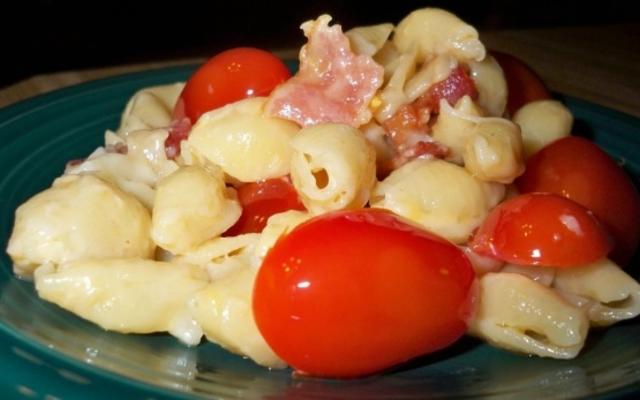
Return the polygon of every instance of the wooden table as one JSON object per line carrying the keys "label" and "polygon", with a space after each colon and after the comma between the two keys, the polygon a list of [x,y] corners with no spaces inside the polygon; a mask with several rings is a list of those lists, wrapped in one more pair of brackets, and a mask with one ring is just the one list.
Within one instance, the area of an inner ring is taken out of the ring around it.
{"label": "wooden table", "polygon": [[[487,47],[512,53],[526,61],[540,74],[552,90],[584,99],[640,117],[640,24],[582,27],[568,27],[547,29],[482,32],[481,38]],[[148,69],[188,63],[200,63],[205,59],[182,59],[140,64],[38,75],[0,90],[0,107],[62,87],[104,77]],[[282,57],[295,57],[297,50],[287,50],[279,52]]]}

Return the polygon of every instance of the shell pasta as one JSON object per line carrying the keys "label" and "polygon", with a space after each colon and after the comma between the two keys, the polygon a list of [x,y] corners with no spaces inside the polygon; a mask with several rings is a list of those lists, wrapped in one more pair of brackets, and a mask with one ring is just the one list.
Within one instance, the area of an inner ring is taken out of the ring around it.
{"label": "shell pasta", "polygon": [[491,342],[500,347],[525,353],[535,354],[542,357],[565,358],[574,358],[584,345],[589,327],[588,319],[581,310],[573,306],[552,290],[521,274],[503,272],[486,274],[480,281],[480,302],[477,313],[471,324],[470,332]]}
{"label": "shell pasta", "polygon": [[478,37],[478,32],[471,26],[467,24],[454,15],[446,11],[432,8],[425,8],[411,13],[398,24],[393,41],[400,51],[405,51],[412,46],[416,46],[419,52],[419,57],[424,60],[439,54],[450,54],[463,61],[475,60],[480,62],[486,55],[485,49]]}
{"label": "shell pasta", "polygon": [[188,147],[196,163],[200,165],[213,164],[218,166],[229,176],[242,182],[249,182],[286,175],[289,171],[292,151],[289,142],[299,129],[295,124],[284,120],[263,116],[262,111],[265,102],[265,98],[250,98],[210,112],[200,118],[192,130],[188,142]]}
{"label": "shell pasta", "polygon": [[291,164],[291,174],[294,185],[307,209],[314,213],[319,213],[327,211],[361,207],[366,204],[375,181],[375,153],[372,147],[358,130],[345,125],[329,124],[323,124],[315,127],[303,129],[292,141],[293,154]]}
{"label": "shell pasta", "polygon": [[[149,236],[151,220],[148,210],[132,196],[109,183],[91,175],[83,176],[68,175],[57,179],[52,187],[31,198],[17,210],[14,228],[8,246],[7,251],[14,261],[14,270],[19,275],[30,277],[37,266],[49,263],[59,264],[78,260],[131,257],[151,258],[156,246]],[[109,213],[101,212],[108,209]]]}
{"label": "shell pasta", "polygon": [[624,320],[633,318],[640,314],[640,285],[614,263],[606,258],[595,263],[566,271],[558,271],[553,286],[571,302],[584,310],[594,326],[606,326]]}
{"label": "shell pasta", "polygon": [[415,160],[398,169],[377,185],[373,193],[371,206],[387,209],[418,223],[427,229],[440,235],[456,243],[465,243],[471,233],[485,217],[489,209],[501,200],[505,188],[497,184],[488,184],[474,178],[463,168],[453,164],[438,160]]}
{"label": "shell pasta", "polygon": [[170,332],[188,344],[199,343],[202,332],[195,324],[187,324],[191,319],[188,309],[188,300],[192,295],[205,287],[207,283],[207,275],[199,268],[189,265],[183,265],[133,258],[135,259],[89,260],[76,261],[55,266],[46,263],[35,271],[35,285],[39,295],[99,325],[105,329],[128,333]]}
{"label": "shell pasta", "polygon": [[216,176],[199,167],[191,166],[181,168],[159,182],[152,214],[151,238],[159,245],[175,254],[182,254],[194,248],[208,239],[216,237],[233,225],[240,216],[241,209],[238,203],[225,187],[221,172]]}
{"label": "shell pasta", "polygon": [[171,121],[171,117],[173,107],[176,102],[178,97],[184,86],[183,82],[174,84],[152,87],[141,90],[134,95],[127,104],[121,118],[120,126],[117,132],[119,136],[126,137],[132,132],[167,127]]}

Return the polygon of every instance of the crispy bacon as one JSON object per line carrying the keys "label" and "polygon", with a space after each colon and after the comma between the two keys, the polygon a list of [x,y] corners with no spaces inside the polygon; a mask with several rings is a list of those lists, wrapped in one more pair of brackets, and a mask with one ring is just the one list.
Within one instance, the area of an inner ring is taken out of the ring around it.
{"label": "crispy bacon", "polygon": [[413,104],[420,109],[429,109],[437,113],[439,110],[439,104],[441,99],[446,99],[452,107],[457,103],[459,99],[466,95],[470,96],[474,100],[478,98],[478,93],[473,80],[469,75],[466,69],[462,66],[457,66],[445,80],[438,82],[433,85],[420,97]]}
{"label": "crispy bacon", "polygon": [[433,121],[432,114],[439,113],[439,104],[441,99],[447,100],[453,107],[461,97],[467,95],[474,99],[478,98],[478,92],[473,81],[463,66],[457,66],[447,78],[434,84],[420,97],[412,103],[403,105],[395,114],[386,120],[382,124],[386,131],[391,145],[395,151],[395,155],[392,161],[393,167],[396,168],[417,157],[425,157],[446,158],[449,154],[449,148],[435,141],[430,137],[430,125]]}
{"label": "crispy bacon", "polygon": [[297,74],[273,91],[266,106],[266,113],[294,121],[304,127],[326,122],[342,123],[357,127],[371,120],[371,112],[367,106],[383,82],[383,67],[379,65],[369,56],[354,54],[350,48],[349,40],[343,33],[340,25],[327,26],[332,17],[323,14],[317,20],[305,22],[301,27],[309,41],[300,51],[300,67]]}
{"label": "crispy bacon", "polygon": [[394,151],[394,156],[390,165],[394,169],[413,159],[420,157],[445,158],[449,153],[448,147],[437,142],[430,136],[429,115],[429,109],[421,109],[412,104],[405,104],[391,117],[384,121],[382,125],[386,131],[389,142]]}
{"label": "crispy bacon", "polygon": [[169,128],[169,135],[165,141],[165,151],[168,159],[174,159],[180,155],[181,143],[182,141],[187,139],[191,129],[191,123],[188,117],[173,120]]}
{"label": "crispy bacon", "polygon": [[429,141],[425,140],[417,141],[413,146],[409,148],[402,154],[405,158],[412,159],[423,156],[427,156],[437,158],[446,158],[449,154],[449,148],[433,140]]}
{"label": "crispy bacon", "polygon": [[382,122],[382,125],[386,130],[393,145],[396,149],[400,149],[406,145],[410,136],[419,133],[426,133],[426,124],[421,123],[418,111],[412,104],[405,104],[398,109],[394,115]]}

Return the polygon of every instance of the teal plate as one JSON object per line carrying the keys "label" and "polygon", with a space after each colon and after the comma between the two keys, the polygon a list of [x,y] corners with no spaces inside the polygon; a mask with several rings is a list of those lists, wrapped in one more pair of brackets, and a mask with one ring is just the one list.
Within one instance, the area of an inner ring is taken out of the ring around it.
{"label": "teal plate", "polygon": [[[623,323],[607,330],[592,331],[584,352],[575,360],[563,361],[528,357],[509,353],[467,338],[443,352],[417,360],[392,372],[359,380],[340,381],[295,377],[290,370],[269,371],[209,343],[192,348],[184,347],[168,335],[124,335],[108,332],[36,297],[32,283],[16,279],[11,272],[11,262],[3,251],[0,257],[0,397],[4,399],[19,398],[48,399],[88,398],[97,399],[130,398],[152,399],[206,397],[226,399],[275,398],[360,398],[375,399],[483,397],[501,399],[546,398],[630,398],[640,391],[640,322]],[[193,70],[192,65],[151,71],[87,83],[50,93],[0,110],[0,243],[6,247],[16,207],[35,193],[49,186],[53,179],[61,174],[67,161],[85,156],[102,143],[104,130],[116,128],[127,100],[138,88],[184,80]],[[622,161],[634,178],[640,177],[640,120],[582,101],[566,98],[566,102],[577,118],[577,129],[597,142]]]}

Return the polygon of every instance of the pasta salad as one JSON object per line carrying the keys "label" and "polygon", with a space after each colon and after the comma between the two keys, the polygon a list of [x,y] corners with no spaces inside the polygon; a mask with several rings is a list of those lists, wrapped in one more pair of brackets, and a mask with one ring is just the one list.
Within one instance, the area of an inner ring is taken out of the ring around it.
{"label": "pasta salad", "polygon": [[633,318],[640,314],[640,285],[624,270],[640,242],[640,195],[623,169],[595,144],[572,134],[572,112],[552,97],[536,74],[514,56],[486,50],[474,28],[446,10],[425,8],[414,11],[398,23],[356,27],[345,32],[325,14],[300,26],[308,42],[300,49],[298,70],[293,76],[282,61],[267,51],[248,47],[225,50],[200,67],[186,82],[141,89],[128,101],[117,130],[105,132],[104,144],[84,159],[70,161],[59,179],[18,207],[7,250],[18,276],[33,279],[38,296],[110,331],[139,334],[167,332],[191,347],[205,339],[269,368],[292,367],[297,373],[347,379],[382,372],[409,360],[444,348],[469,334],[500,348],[541,357],[568,359],[579,355],[590,329]]}

